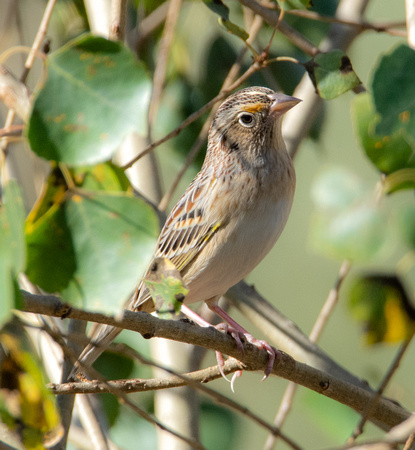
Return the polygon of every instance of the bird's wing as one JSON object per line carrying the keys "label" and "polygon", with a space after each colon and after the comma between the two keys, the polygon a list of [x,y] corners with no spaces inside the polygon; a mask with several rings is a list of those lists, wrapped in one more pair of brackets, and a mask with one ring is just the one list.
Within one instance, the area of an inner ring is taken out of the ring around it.
{"label": "bird's wing", "polygon": [[[171,212],[167,219],[158,239],[156,251],[154,257],[162,257],[170,259],[180,272],[187,268],[192,261],[211,238],[222,226],[221,222],[209,220],[206,213],[207,204],[205,200],[208,193],[213,187],[215,181],[212,177],[204,176],[198,176],[190,185]],[[139,307],[150,299],[150,294],[147,288],[142,284],[137,291],[133,309],[143,309]]]}
{"label": "bird's wing", "polygon": [[202,178],[198,177],[189,187],[173,209],[166,221],[159,238],[155,256],[169,258],[175,265],[178,271],[182,271],[193,259],[220,227],[220,223],[209,220],[206,213],[206,201],[204,200],[215,182],[210,177]]}

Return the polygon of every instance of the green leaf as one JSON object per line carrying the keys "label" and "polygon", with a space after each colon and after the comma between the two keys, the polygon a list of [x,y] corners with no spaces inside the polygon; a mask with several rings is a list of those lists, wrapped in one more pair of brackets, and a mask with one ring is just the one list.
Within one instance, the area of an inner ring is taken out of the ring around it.
{"label": "green leaf", "polygon": [[323,99],[333,99],[354,88],[361,83],[354,71],[352,65],[348,56],[342,50],[333,50],[327,53],[321,53],[304,65],[317,92]]}
{"label": "green leaf", "polygon": [[204,4],[215,13],[224,19],[227,20],[229,19],[229,8],[220,0],[203,0]]}
{"label": "green leaf", "polygon": [[10,313],[12,308],[19,308],[21,303],[21,299],[17,283],[17,275],[24,270],[26,256],[24,240],[24,222],[25,214],[23,204],[18,185],[15,181],[11,180],[2,186],[2,196],[3,204],[0,205],[0,308],[0,323],[10,318]]}
{"label": "green leaf", "polygon": [[66,301],[90,309],[111,312],[117,311],[138,283],[153,253],[159,230],[158,218],[153,208],[139,198],[122,193],[90,192],[79,190],[71,195],[67,195],[63,203],[55,205],[41,218],[27,227],[28,268],[27,273],[30,280],[48,291],[59,291]]}
{"label": "green leaf", "polygon": [[395,192],[399,190],[409,189],[411,190],[415,189],[415,168],[408,168],[399,170],[387,176],[383,181],[383,190],[385,194],[389,194]]}
{"label": "green leaf", "polygon": [[126,191],[130,190],[130,182],[122,169],[110,162],[105,163],[92,166],[82,166],[74,168],[73,171],[74,180],[76,185],[84,189],[98,191],[96,190],[111,191]]}
{"label": "green leaf", "polygon": [[131,378],[131,374],[133,370],[134,366],[134,361],[130,358],[122,354],[106,351],[101,355],[94,364],[94,368],[107,379],[113,380],[118,379],[124,379]]}
{"label": "green leaf", "polygon": [[368,93],[363,93],[354,97],[352,104],[352,114],[355,130],[360,139],[361,144],[365,151],[368,157],[378,169],[383,173],[389,174],[400,169],[411,168],[415,168],[415,146],[411,145],[406,135],[399,130],[389,135],[383,135],[377,134],[377,125],[381,120],[379,115],[375,110],[372,96]]}
{"label": "green leaf", "polygon": [[222,18],[218,19],[219,24],[225,28],[228,32],[240,38],[244,41],[245,41],[249,38],[249,34],[243,29],[230,21]]}
{"label": "green leaf", "polygon": [[404,287],[399,279],[393,275],[367,275],[357,278],[351,288],[349,298],[349,302],[352,313],[355,319],[363,323],[367,343],[372,344],[380,342],[398,342],[408,338],[415,332],[415,309],[410,300]]}
{"label": "green leaf", "polygon": [[219,24],[223,27],[230,33],[237,36],[245,41],[249,38],[249,34],[246,31],[229,20],[229,8],[220,0],[203,0],[206,6],[218,15],[220,16],[218,19]]}
{"label": "green leaf", "polygon": [[12,319],[0,332],[0,343],[4,351],[4,357],[1,362],[0,416],[4,424],[12,431],[18,434],[25,448],[35,449],[49,447],[58,441],[62,436],[63,430],[60,423],[60,419],[53,394],[50,393],[46,386],[46,378],[41,369],[41,365],[34,350],[30,344],[24,328],[17,319]]}
{"label": "green leaf", "polygon": [[348,208],[344,211],[335,215],[320,213],[316,213],[312,219],[310,227],[310,240],[315,250],[319,251],[329,257],[337,259],[348,259],[354,261],[362,261],[370,259],[376,256],[383,247],[387,237],[385,223],[385,219],[376,206],[369,203],[362,203]]}
{"label": "green leaf", "polygon": [[33,223],[28,219],[26,227],[27,263],[26,274],[31,281],[46,291],[51,293],[61,291],[68,286],[69,282],[75,275],[77,267],[77,260],[70,228],[67,221],[66,208],[64,203],[58,203],[53,205],[50,209],[37,220]]}
{"label": "green leaf", "polygon": [[281,10],[302,9],[307,9],[311,7],[312,5],[312,0],[277,0],[278,5],[280,6]]}
{"label": "green leaf", "polygon": [[319,174],[312,184],[311,193],[312,198],[317,208],[324,211],[335,212],[341,211],[360,199],[367,192],[367,188],[363,183],[361,179],[347,170],[340,167],[330,167]]}
{"label": "green leaf", "polygon": [[172,312],[178,313],[185,297],[188,293],[188,289],[183,285],[183,281],[181,276],[175,265],[168,258],[158,258],[154,260],[144,281],[150,292],[159,314],[167,312],[169,314]]}
{"label": "green leaf", "polygon": [[103,38],[85,35],[70,42],[47,58],[47,78],[45,84],[36,97],[27,132],[31,147],[40,157],[73,165],[83,165],[106,161],[112,157],[125,136],[131,132],[144,133],[146,126],[146,116],[151,87],[151,83],[143,64],[137,62],[133,54],[120,43],[107,40]]}
{"label": "green leaf", "polygon": [[400,131],[405,134],[415,143],[415,85],[414,81],[415,65],[415,51],[404,44],[401,44],[390,53],[383,56],[374,74],[372,84],[374,103],[377,111],[380,115],[381,119],[376,126],[376,132],[380,135],[388,135]]}
{"label": "green leaf", "polygon": [[374,257],[383,247],[388,236],[385,218],[371,194],[355,175],[339,169],[332,169],[322,174],[315,182],[312,191],[316,208],[310,222],[310,242],[315,250],[329,257],[337,259],[349,259],[355,261],[367,260]]}

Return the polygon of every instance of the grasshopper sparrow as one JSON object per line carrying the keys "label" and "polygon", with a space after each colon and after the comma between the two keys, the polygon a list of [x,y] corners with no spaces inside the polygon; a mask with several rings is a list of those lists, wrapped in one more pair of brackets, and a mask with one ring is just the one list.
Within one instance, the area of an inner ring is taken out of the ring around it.
{"label": "grasshopper sparrow", "polygon": [[[269,363],[265,373],[266,378],[270,372],[276,356],[276,350],[267,343],[254,338],[225,312],[217,303],[221,295],[251,272],[272,248],[283,230],[290,212],[295,190],[295,173],[292,161],[286,150],[281,131],[282,116],[301,100],[262,87],[250,87],[239,91],[227,98],[218,109],[209,132],[207,154],[202,168],[169,215],[159,237],[154,257],[164,257],[172,261],[180,273],[189,292],[182,306],[182,312],[201,326],[210,325],[189,308],[188,304],[203,301],[227,323],[226,328],[236,339],[238,347],[242,349],[241,334],[253,344],[266,349],[269,355]],[[91,364],[121,330],[113,327],[99,325],[91,341],[102,344],[98,348],[90,344],[79,357],[82,364]],[[130,310],[153,312],[156,308],[147,288],[141,283],[127,306]],[[217,359],[221,366],[224,362],[221,357]]]}

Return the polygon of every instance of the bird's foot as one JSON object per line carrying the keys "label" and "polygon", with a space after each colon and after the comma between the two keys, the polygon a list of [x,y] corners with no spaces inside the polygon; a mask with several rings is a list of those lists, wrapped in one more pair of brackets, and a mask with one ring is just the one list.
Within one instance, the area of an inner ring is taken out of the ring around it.
{"label": "bird's foot", "polygon": [[[214,327],[220,331],[223,331],[231,335],[235,340],[238,350],[242,353],[244,352],[243,339],[261,349],[265,349],[270,357],[266,368],[264,372],[264,376],[261,381],[267,379],[272,370],[275,361],[280,353],[265,341],[256,339],[234,320],[221,308],[215,304],[207,306],[226,321]],[[182,305],[181,309],[184,314],[202,327],[208,327],[213,325],[206,321],[185,305]],[[223,356],[220,352],[216,351],[216,357],[221,375],[227,380],[231,382],[232,389],[233,391],[233,384],[236,378],[242,376],[242,371],[238,370],[233,376],[231,381],[226,376],[223,369],[225,362]]]}
{"label": "bird's foot", "polygon": [[[227,323],[221,323],[215,327],[220,331],[224,331],[231,335],[235,340],[239,351],[243,354],[244,350],[242,340],[245,340],[260,349],[265,349],[269,356],[268,364],[264,372],[264,376],[261,381],[267,379],[272,370],[274,363],[280,352],[269,344],[265,340],[261,340],[257,339],[240,326],[236,327],[232,326]],[[218,364],[223,375],[220,362],[217,356]],[[222,358],[222,368],[224,363],[223,356]],[[239,376],[243,373],[241,372]]]}

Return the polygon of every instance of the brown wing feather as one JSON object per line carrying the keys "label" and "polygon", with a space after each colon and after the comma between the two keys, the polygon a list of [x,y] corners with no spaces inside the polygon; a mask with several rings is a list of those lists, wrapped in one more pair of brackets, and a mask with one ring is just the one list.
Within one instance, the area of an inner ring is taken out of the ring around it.
{"label": "brown wing feather", "polygon": [[[203,247],[220,227],[220,223],[211,223],[206,221],[206,216],[204,212],[205,205],[203,200],[206,196],[208,190],[214,181],[213,177],[203,176],[201,172],[198,177],[194,180],[180,199],[168,217],[159,237],[156,251],[154,257],[164,257],[170,259],[179,271],[184,270],[191,262]],[[153,307],[148,301],[151,297],[147,288],[141,283],[132,301],[133,309],[150,311]]]}

